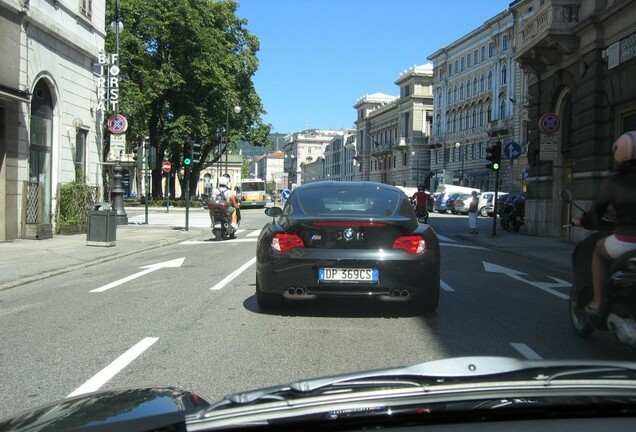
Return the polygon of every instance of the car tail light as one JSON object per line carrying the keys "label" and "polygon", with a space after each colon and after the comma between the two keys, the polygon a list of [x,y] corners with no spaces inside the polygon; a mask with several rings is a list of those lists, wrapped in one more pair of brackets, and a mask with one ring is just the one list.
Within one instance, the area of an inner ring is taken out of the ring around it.
{"label": "car tail light", "polygon": [[279,252],[285,252],[291,249],[298,247],[304,247],[304,242],[301,236],[296,234],[282,233],[276,233],[272,239],[271,247],[275,250]]}
{"label": "car tail light", "polygon": [[402,236],[395,240],[393,245],[393,249],[402,249],[410,253],[415,254],[420,254],[425,252],[426,248],[426,242],[424,238],[420,236],[414,235],[409,236]]}

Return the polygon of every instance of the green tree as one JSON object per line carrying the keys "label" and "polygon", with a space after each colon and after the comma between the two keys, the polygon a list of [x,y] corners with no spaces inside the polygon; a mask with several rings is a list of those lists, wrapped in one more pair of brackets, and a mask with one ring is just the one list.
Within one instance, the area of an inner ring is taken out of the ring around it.
{"label": "green tree", "polygon": [[[271,126],[262,123],[263,106],[251,80],[258,67],[259,40],[246,29],[247,21],[236,16],[237,4],[234,0],[211,1],[206,0],[119,0],[119,16],[125,27],[120,34],[120,111],[129,119],[128,141],[139,144],[148,136],[147,143],[157,149],[157,166],[152,167],[152,197],[159,198],[161,194],[161,160],[171,160],[184,190],[184,181],[180,157],[184,138],[188,136],[203,145],[201,162],[192,166],[190,180],[193,194],[201,170],[217,161],[228,148],[225,142],[227,115],[229,109],[230,143],[243,138],[255,145],[266,145]],[[115,0],[107,0],[107,22],[113,21],[115,16]],[[107,40],[107,50],[115,52],[115,37],[110,31]],[[236,115],[231,108],[238,102],[242,111]]]}

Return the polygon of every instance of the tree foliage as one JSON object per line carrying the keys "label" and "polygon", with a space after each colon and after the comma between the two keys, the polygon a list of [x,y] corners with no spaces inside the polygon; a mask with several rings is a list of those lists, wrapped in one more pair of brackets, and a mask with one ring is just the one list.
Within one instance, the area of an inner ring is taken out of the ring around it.
{"label": "tree foliage", "polygon": [[[178,170],[181,166],[180,154],[185,135],[202,144],[202,162],[192,167],[192,184],[196,184],[201,169],[217,160],[225,148],[226,126],[228,118],[231,142],[242,138],[256,145],[265,145],[270,126],[262,123],[263,106],[251,80],[258,67],[259,40],[247,30],[247,21],[236,16],[237,4],[234,0],[119,0],[119,17],[124,26],[120,36],[120,110],[129,120],[128,142],[140,144],[146,136],[149,144],[157,148],[157,166],[153,168],[153,197],[160,197],[161,176],[160,165],[162,160],[170,160]],[[115,20],[115,0],[107,0],[107,22]],[[115,52],[115,37],[110,31],[107,40],[107,50]],[[236,115],[232,109],[236,103],[241,105],[241,111]]]}

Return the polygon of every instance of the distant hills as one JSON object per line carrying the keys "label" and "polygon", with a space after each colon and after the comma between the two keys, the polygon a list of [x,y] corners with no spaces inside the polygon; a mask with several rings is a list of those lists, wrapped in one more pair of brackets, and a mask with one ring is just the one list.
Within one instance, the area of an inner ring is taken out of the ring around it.
{"label": "distant hills", "polygon": [[275,133],[268,136],[269,146],[254,146],[247,142],[242,141],[238,143],[238,146],[244,156],[253,157],[262,156],[269,153],[276,151],[277,142],[278,140],[278,150],[282,150],[284,143],[284,137],[288,134],[279,133]]}

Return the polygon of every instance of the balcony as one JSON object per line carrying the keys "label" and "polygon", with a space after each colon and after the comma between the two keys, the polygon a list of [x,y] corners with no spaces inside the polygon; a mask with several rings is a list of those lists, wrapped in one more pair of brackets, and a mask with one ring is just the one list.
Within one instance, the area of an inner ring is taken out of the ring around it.
{"label": "balcony", "polygon": [[537,74],[543,72],[550,66],[560,63],[565,55],[573,54],[579,48],[579,40],[572,30],[579,22],[580,5],[582,0],[549,0],[534,14],[526,17],[522,17],[516,33],[517,49],[514,60],[520,63],[523,68]]}

